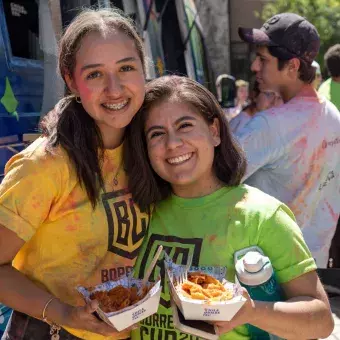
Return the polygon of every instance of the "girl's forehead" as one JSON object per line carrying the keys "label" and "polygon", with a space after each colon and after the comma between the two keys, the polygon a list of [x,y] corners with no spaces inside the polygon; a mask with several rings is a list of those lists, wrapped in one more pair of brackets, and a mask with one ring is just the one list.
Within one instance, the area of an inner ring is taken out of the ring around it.
{"label": "girl's forehead", "polygon": [[78,49],[76,55],[76,61],[85,62],[96,60],[106,59],[110,57],[112,61],[123,59],[129,57],[135,57],[139,59],[139,57],[134,40],[126,34],[118,30],[112,30],[104,34],[100,32],[91,32],[84,36],[81,41]]}
{"label": "girl's forehead", "polygon": [[157,103],[153,106],[146,112],[144,127],[147,129],[153,125],[172,126],[177,124],[183,120],[183,119],[187,119],[201,121],[199,120],[205,121],[201,113],[194,106],[187,102],[178,100],[174,101],[169,101],[168,100]]}

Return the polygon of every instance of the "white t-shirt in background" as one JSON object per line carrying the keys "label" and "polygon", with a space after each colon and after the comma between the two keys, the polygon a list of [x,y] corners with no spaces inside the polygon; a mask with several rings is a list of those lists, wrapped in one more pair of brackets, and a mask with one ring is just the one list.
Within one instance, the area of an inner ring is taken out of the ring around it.
{"label": "white t-shirt in background", "polygon": [[293,211],[302,230],[305,239],[317,263],[318,267],[322,268],[327,266],[329,250],[339,217],[340,207],[340,114],[336,107],[327,100],[316,97],[295,97],[284,105],[267,110],[256,114],[242,129],[238,129],[235,134],[246,153],[248,162],[248,169],[243,181],[248,184],[258,188],[287,204]]}

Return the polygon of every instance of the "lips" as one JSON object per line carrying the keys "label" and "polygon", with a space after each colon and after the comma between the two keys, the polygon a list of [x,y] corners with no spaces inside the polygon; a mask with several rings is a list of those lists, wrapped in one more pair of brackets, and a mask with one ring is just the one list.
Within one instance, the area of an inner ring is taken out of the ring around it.
{"label": "lips", "polygon": [[185,162],[190,159],[193,155],[192,151],[191,153],[187,153],[176,157],[170,158],[167,159],[167,162],[172,165],[176,165],[181,164]]}
{"label": "lips", "polygon": [[129,99],[127,99],[118,103],[102,103],[102,106],[110,110],[117,111],[122,109],[129,103]]}

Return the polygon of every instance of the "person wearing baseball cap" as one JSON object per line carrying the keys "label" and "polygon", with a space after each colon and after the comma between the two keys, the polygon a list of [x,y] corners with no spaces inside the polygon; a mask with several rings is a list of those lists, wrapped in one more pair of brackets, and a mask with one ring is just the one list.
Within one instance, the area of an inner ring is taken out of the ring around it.
{"label": "person wearing baseball cap", "polygon": [[243,180],[248,184],[254,186],[286,203],[293,211],[318,267],[323,268],[327,267],[329,250],[340,213],[340,114],[332,103],[318,95],[313,85],[315,70],[312,64],[319,51],[320,41],[316,28],[305,18],[293,13],[281,13],[267,20],[260,29],[254,28],[239,28],[239,34],[242,40],[255,46],[256,56],[250,68],[255,73],[260,88],[276,89],[284,101],[284,105],[260,112],[242,129],[234,133],[247,154],[248,170]]}

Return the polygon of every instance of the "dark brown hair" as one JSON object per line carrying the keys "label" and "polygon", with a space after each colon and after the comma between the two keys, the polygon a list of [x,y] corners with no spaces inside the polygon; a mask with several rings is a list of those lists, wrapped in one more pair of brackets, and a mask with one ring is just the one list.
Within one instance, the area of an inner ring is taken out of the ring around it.
{"label": "dark brown hair", "polygon": [[[85,188],[89,199],[94,209],[99,198],[100,190],[104,188],[101,166],[104,147],[101,134],[94,120],[84,109],[81,103],[76,102],[74,94],[61,99],[54,109],[45,116],[41,123],[41,127],[43,134],[48,138],[47,151],[53,153],[55,147],[60,146],[65,149],[70,159],[74,164],[80,184]],[[98,32],[104,36],[114,29],[119,30],[124,33],[134,41],[136,49],[143,65],[144,74],[146,69],[146,60],[142,41],[135,30],[130,19],[124,16],[122,12],[116,9],[86,9],[79,14],[67,28],[59,43],[59,72],[64,80],[66,75],[73,76],[76,62],[76,54],[80,47],[83,38],[88,34],[92,32]]]}
{"label": "dark brown hair", "polygon": [[209,125],[216,117],[219,121],[221,142],[219,146],[215,147],[215,153],[213,165],[216,176],[228,186],[234,186],[239,185],[246,169],[246,161],[242,151],[232,136],[222,110],[213,94],[199,83],[189,78],[177,76],[165,76],[155,79],[146,85],[146,93],[144,103],[140,111],[133,119],[126,132],[126,137],[124,145],[124,161],[126,169],[129,175],[129,189],[131,190],[134,201],[139,205],[142,210],[148,209],[150,205],[164,199],[170,195],[172,190],[171,185],[160,177],[152,168],[149,161],[147,150],[146,140],[144,129],[148,113],[152,107],[164,101],[175,98],[175,99],[190,105],[199,112]]}
{"label": "dark brown hair", "polygon": [[336,44],[329,48],[326,53],[324,57],[324,60],[328,71],[331,77],[340,77],[340,44]]}
{"label": "dark brown hair", "polygon": [[[303,82],[307,84],[311,84],[314,81],[315,77],[315,73],[316,71],[314,67],[310,64],[309,64],[305,61],[299,58],[300,64],[298,71],[299,75],[299,79]],[[278,59],[278,70],[280,71],[288,64],[290,59],[285,59],[278,57],[280,48],[282,48],[278,46],[268,46],[268,50],[270,54]]]}

